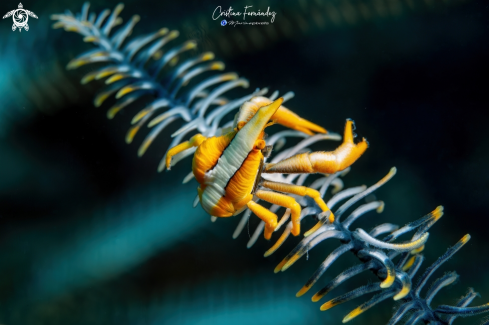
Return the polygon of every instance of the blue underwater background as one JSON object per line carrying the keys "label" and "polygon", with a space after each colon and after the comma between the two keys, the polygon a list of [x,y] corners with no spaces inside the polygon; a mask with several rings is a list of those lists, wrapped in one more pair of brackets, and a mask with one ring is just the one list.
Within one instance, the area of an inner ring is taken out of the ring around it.
{"label": "blue underwater background", "polygon": [[[51,29],[50,14],[80,11],[83,1],[24,1],[24,8],[33,11],[39,18],[29,18],[29,31],[13,32],[11,18],[0,20],[0,324],[340,324],[344,316],[366,299],[359,299],[322,312],[309,293],[298,299],[295,294],[337,244],[327,242],[283,273],[273,274],[273,269],[300,239],[292,238],[275,254],[265,259],[262,253],[272,245],[261,239],[249,250],[246,230],[234,241],[231,236],[239,219],[229,218],[212,223],[200,206],[192,208],[197,183],[180,184],[191,168],[191,159],[182,161],[169,172],[157,173],[158,163],[169,145],[178,124],[167,130],[141,159],[135,154],[143,136],[139,135],[130,146],[124,140],[130,120],[138,110],[130,107],[111,120],[106,119],[106,107],[94,108],[93,98],[102,83],[80,84],[79,80],[89,69],[65,70],[67,62],[92,47],[77,34]],[[489,302],[488,214],[489,200],[489,139],[487,129],[489,113],[489,6],[485,0],[346,0],[126,1],[122,16],[125,20],[136,13],[142,16],[132,36],[148,33],[163,27],[181,30],[180,41],[193,38],[199,42],[199,51],[211,51],[226,64],[226,71],[234,71],[250,80],[250,89],[265,87],[282,92],[295,91],[295,97],[286,105],[298,114],[332,131],[341,133],[346,118],[355,119],[358,136],[368,138],[370,146],[344,179],[346,186],[372,185],[396,165],[398,174],[375,194],[386,203],[384,213],[360,222],[366,228],[387,222],[403,225],[422,216],[443,204],[446,215],[432,228],[424,253],[427,266],[468,232],[473,239],[437,272],[457,271],[461,280],[438,295],[433,304],[452,304],[471,287],[482,295],[473,302],[475,306]],[[267,26],[221,26],[221,19],[211,19],[216,7],[241,9],[248,5],[266,12],[267,7],[276,12],[275,22]],[[390,299],[352,321],[361,324],[386,324],[397,304]],[[343,270],[359,262],[347,253],[320,279],[322,286]],[[366,273],[337,289],[338,294],[376,280],[375,275]],[[114,9],[116,1],[93,1],[90,10]],[[0,11],[5,13],[18,7],[17,1],[1,1]],[[483,316],[456,319],[455,324],[479,324]],[[334,150],[336,143],[319,143],[314,150]],[[282,127],[273,125],[269,132],[277,132]],[[256,216],[251,218],[251,227],[258,223]],[[361,11],[370,7],[368,17]]]}

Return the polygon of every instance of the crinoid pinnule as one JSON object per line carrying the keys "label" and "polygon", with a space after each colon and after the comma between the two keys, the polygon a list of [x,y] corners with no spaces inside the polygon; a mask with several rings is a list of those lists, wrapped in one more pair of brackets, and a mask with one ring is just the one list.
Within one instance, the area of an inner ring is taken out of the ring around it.
{"label": "crinoid pinnule", "polygon": [[[228,92],[236,89],[249,87],[249,81],[232,72],[223,72],[226,64],[217,60],[212,52],[194,53],[198,45],[194,40],[188,40],[180,44],[174,44],[180,33],[176,30],[164,28],[149,34],[128,39],[135,25],[141,18],[136,14],[126,24],[119,28],[115,26],[122,24],[122,19],[119,15],[123,9],[123,4],[118,4],[112,12],[107,9],[98,14],[89,12],[89,3],[84,3],[81,13],[75,15],[68,11],[50,16],[55,22],[53,27],[75,32],[84,36],[84,41],[95,45],[95,49],[82,53],[68,63],[67,68],[74,69],[90,64],[99,64],[98,68],[87,73],[81,80],[82,84],[97,80],[105,80],[105,84],[94,99],[94,107],[102,106],[110,97],[116,101],[107,111],[107,118],[112,119],[122,110],[146,96],[151,98],[151,102],[140,109],[134,116],[126,136],[126,142],[131,143],[144,125],[152,129],[140,145],[137,155],[142,156],[162,131],[175,121],[180,119],[184,120],[184,125],[172,135],[173,139],[170,148],[180,144],[192,132],[197,131],[208,137],[220,134],[221,130],[231,126],[233,121],[224,118],[254,96],[262,96],[269,92],[267,88],[246,92],[241,97],[232,99],[225,97]],[[194,153],[195,148],[184,152],[173,159],[173,164]],[[293,97],[293,92],[282,95],[284,102]],[[158,169],[164,170],[166,155],[164,155]],[[278,92],[274,92],[268,98],[272,100],[278,98]]]}
{"label": "crinoid pinnule", "polygon": [[[402,227],[388,223],[379,225],[368,232],[361,228],[350,230],[351,225],[360,217],[371,211],[383,212],[383,201],[371,201],[359,206],[343,220],[342,215],[351,207],[383,185],[395,175],[397,169],[393,168],[386,176],[369,188],[347,189],[336,193],[328,204],[337,196],[351,197],[334,212],[336,219],[333,223],[327,222],[326,216],[321,214],[311,201],[305,203],[304,214],[316,215],[320,222],[306,236],[275,268],[275,272],[284,271],[291,267],[294,263],[316,246],[327,239],[335,238],[340,240],[340,246],[328,256],[297,294],[298,298],[310,290],[336,260],[349,251],[358,257],[361,263],[342,272],[312,296],[312,301],[317,302],[347,280],[367,270],[373,272],[381,281],[365,285],[334,298],[322,304],[320,309],[324,311],[341,304],[370,293],[378,293],[344,317],[343,322],[347,322],[374,306],[390,298],[403,302],[387,324],[398,324],[402,319],[407,319],[407,324],[415,325],[422,321],[426,324],[451,324],[458,316],[470,316],[489,312],[489,304],[473,307],[467,307],[477,295],[472,289],[454,306],[442,305],[435,308],[430,307],[432,300],[440,290],[458,280],[458,275],[454,272],[449,272],[436,280],[424,296],[420,293],[436,270],[464,246],[470,239],[470,235],[466,235],[428,268],[423,275],[414,279],[424,260],[422,252],[429,237],[428,231],[443,215],[443,207],[439,206],[433,211],[425,216]],[[271,249],[265,253],[265,257],[272,254],[283,242],[288,237],[282,235]],[[415,231],[410,241],[399,243],[394,242],[399,236]],[[320,180],[323,184],[340,175],[333,175]],[[383,234],[385,238],[379,239]]]}
{"label": "crinoid pinnule", "polygon": [[[344,317],[343,322],[347,322],[374,306],[390,298],[402,302],[388,324],[397,324],[406,318],[406,324],[452,324],[457,317],[465,317],[489,312],[489,304],[473,307],[467,307],[478,294],[471,289],[455,306],[442,305],[435,308],[431,307],[432,300],[441,289],[456,282],[459,277],[455,272],[449,272],[435,281],[423,296],[421,292],[437,269],[457,252],[470,240],[470,235],[465,236],[428,268],[422,276],[415,278],[424,260],[423,251],[429,237],[428,231],[443,215],[444,208],[440,206],[428,214],[402,227],[391,223],[380,224],[368,232],[360,228],[350,230],[353,223],[370,212],[383,213],[384,202],[372,198],[371,194],[390,180],[396,173],[396,168],[392,168],[386,176],[370,187],[362,186],[344,188],[342,177],[348,173],[349,169],[335,174],[322,176],[313,180],[309,187],[318,190],[336,216],[334,223],[328,222],[327,213],[323,213],[313,200],[303,197],[295,197],[302,207],[301,220],[309,216],[319,221],[311,230],[305,233],[305,238],[275,267],[275,273],[286,270],[320,243],[328,239],[337,238],[341,245],[329,255],[297,294],[298,297],[304,295],[322,276],[336,260],[349,251],[358,257],[361,263],[343,271],[312,296],[312,301],[317,302],[346,281],[370,269],[381,281],[362,286],[323,303],[320,309],[324,311],[341,304],[367,294],[377,292],[377,294]],[[282,149],[287,137],[298,136],[288,131],[283,131],[272,136],[268,141],[283,150],[275,156],[272,161],[304,151],[315,142],[326,139],[323,134],[307,137],[296,145],[286,149]],[[291,212],[287,208],[275,231],[284,228],[283,232],[269,250],[265,252],[265,257],[275,253],[289,237],[292,224],[288,222]],[[311,175],[288,174],[273,174],[273,180],[299,185],[304,184]],[[252,212],[248,210],[243,216],[232,237],[238,237],[248,222]],[[262,221],[250,236],[247,247],[252,247],[257,241],[265,225]],[[410,241],[400,243],[394,242],[401,236],[410,232],[415,232]],[[367,201],[360,205],[345,217],[346,212],[364,199]],[[281,207],[272,205],[271,211],[276,212]]]}

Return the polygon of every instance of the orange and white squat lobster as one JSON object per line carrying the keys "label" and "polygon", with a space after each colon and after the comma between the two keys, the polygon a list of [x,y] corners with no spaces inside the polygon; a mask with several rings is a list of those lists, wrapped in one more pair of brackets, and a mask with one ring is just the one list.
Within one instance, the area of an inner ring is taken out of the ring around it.
{"label": "orange and white squat lobster", "polygon": [[[269,156],[272,148],[266,145],[264,129],[275,123],[312,135],[313,131],[320,133],[328,133],[325,129],[300,117],[281,105],[283,97],[273,101],[264,97],[255,97],[243,104],[235,118],[233,129],[220,136],[208,138],[200,134],[195,135],[188,141],[171,148],[167,153],[166,166],[170,170],[172,156],[193,147],[198,147],[194,154],[192,167],[194,176],[199,183],[198,192],[200,202],[205,211],[214,217],[229,217],[239,214],[247,207],[265,223],[264,237],[269,240],[277,224],[277,215],[252,200],[254,196],[264,201],[290,209],[293,226],[291,233],[295,236],[300,235],[300,222],[301,208],[294,198],[281,193],[286,193],[312,197],[324,213],[330,211],[318,191],[304,186],[270,181],[262,178],[261,173],[318,173],[331,174],[345,169],[355,162],[369,146],[365,138],[356,145],[353,141],[353,120],[346,120],[343,143],[333,152],[323,152],[301,153],[276,163],[264,163],[264,158]],[[334,214],[329,212],[329,221],[334,222]],[[258,189],[259,186],[270,190]]]}

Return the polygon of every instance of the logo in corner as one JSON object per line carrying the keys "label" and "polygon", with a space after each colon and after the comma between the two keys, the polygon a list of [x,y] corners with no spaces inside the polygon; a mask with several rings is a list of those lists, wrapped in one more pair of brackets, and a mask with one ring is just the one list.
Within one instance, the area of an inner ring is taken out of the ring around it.
{"label": "logo in corner", "polygon": [[28,16],[38,19],[38,18],[33,12],[23,9],[23,6],[20,2],[17,9],[9,12],[3,16],[3,19],[7,18],[11,16],[13,17],[13,21],[12,30],[14,31],[18,28],[20,33],[23,27],[27,32],[29,29],[29,27],[27,23],[28,21]]}

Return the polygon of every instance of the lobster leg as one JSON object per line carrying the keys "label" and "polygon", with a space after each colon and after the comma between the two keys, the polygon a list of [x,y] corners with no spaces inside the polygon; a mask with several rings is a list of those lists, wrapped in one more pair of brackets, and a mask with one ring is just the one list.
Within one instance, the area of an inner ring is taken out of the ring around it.
{"label": "lobster leg", "polygon": [[283,160],[277,163],[266,164],[264,173],[318,173],[331,174],[343,170],[352,164],[364,153],[368,146],[368,144],[365,138],[356,145],[353,141],[353,121],[348,119],[345,127],[343,143],[335,150],[331,152],[316,152],[299,154]]}
{"label": "lobster leg", "polygon": [[299,204],[295,200],[295,199],[287,195],[270,191],[259,190],[254,194],[259,198],[267,202],[281,206],[287,208],[291,209],[291,214],[292,228],[291,232],[294,236],[298,236],[300,233],[300,222],[301,208]]}
{"label": "lobster leg", "polygon": [[196,134],[188,141],[182,143],[172,148],[167,152],[166,161],[166,166],[168,170],[170,170],[172,157],[185,150],[189,149],[193,147],[197,147],[208,138],[200,134]]}
{"label": "lobster leg", "polygon": [[[319,191],[303,186],[296,185],[292,184],[283,183],[268,181],[266,180],[261,183],[262,186],[276,191],[293,194],[301,196],[308,196],[314,199],[317,205],[321,208],[323,212],[331,211],[324,201],[321,197]],[[335,218],[332,212],[329,216],[329,220],[332,224]]]}
{"label": "lobster leg", "polygon": [[262,220],[265,222],[266,226],[265,225],[264,235],[265,239],[269,240],[274,230],[277,225],[277,215],[260,205],[253,201],[249,201],[246,206],[256,215]]}

